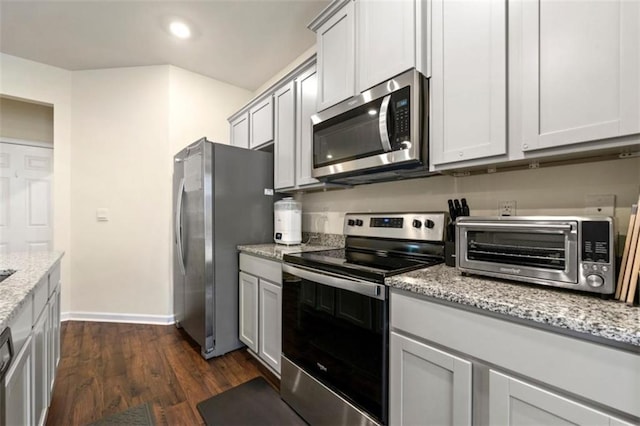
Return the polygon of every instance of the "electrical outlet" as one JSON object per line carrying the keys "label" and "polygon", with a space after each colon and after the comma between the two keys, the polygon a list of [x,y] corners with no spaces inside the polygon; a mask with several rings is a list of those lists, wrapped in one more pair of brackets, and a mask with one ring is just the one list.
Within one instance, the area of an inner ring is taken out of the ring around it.
{"label": "electrical outlet", "polygon": [[614,216],[615,195],[611,194],[586,194],[585,197],[585,215],[608,216]]}
{"label": "electrical outlet", "polygon": [[515,216],[516,214],[516,202],[515,200],[511,200],[509,201],[499,201],[498,204],[498,215],[501,216]]}

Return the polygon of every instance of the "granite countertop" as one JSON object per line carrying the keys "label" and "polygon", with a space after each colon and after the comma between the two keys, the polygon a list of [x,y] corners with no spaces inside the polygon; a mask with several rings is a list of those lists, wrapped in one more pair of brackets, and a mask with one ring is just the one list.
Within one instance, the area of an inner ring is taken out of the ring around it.
{"label": "granite countertop", "polygon": [[387,278],[384,282],[389,286],[426,296],[524,320],[533,322],[551,329],[555,327],[574,335],[592,337],[603,343],[617,342],[640,349],[640,307],[634,307],[612,300],[604,300],[597,296],[579,293],[561,289],[497,280],[485,277],[463,275],[456,269],[442,264],[439,265]]}
{"label": "granite countertop", "polygon": [[4,329],[8,323],[12,320],[26,300],[28,295],[32,294],[42,277],[46,275],[53,265],[61,259],[64,253],[59,251],[30,253],[24,252],[0,255],[0,270],[15,270],[17,271],[0,283],[0,330]]}
{"label": "granite countertop", "polygon": [[239,251],[260,256],[266,258],[273,260],[280,261],[282,260],[284,254],[305,252],[327,250],[339,248],[335,246],[318,245],[306,244],[290,246],[281,245],[273,243],[268,243],[266,244],[240,245],[236,246]]}

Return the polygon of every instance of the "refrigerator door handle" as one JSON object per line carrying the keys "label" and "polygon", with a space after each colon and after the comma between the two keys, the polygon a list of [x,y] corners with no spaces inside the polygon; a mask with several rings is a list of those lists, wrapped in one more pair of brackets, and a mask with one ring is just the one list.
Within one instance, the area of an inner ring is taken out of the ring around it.
{"label": "refrigerator door handle", "polygon": [[175,226],[175,230],[177,249],[178,251],[179,263],[182,275],[186,275],[186,272],[184,262],[182,242],[182,228],[181,224],[182,216],[182,203],[185,184],[185,180],[186,179],[182,178],[179,185],[177,201],[176,205]]}

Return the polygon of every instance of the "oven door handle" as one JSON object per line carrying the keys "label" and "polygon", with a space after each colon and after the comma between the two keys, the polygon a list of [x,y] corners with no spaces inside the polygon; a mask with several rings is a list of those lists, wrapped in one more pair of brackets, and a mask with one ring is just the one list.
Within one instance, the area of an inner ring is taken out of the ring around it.
{"label": "oven door handle", "polygon": [[528,224],[506,223],[495,223],[477,222],[466,221],[458,223],[458,226],[463,227],[476,227],[480,229],[520,229],[525,230],[530,229],[540,231],[571,231],[574,227],[570,224]]}
{"label": "oven door handle", "polygon": [[300,278],[324,285],[345,290],[354,292],[365,296],[381,300],[386,300],[386,293],[384,285],[368,282],[355,280],[338,276],[332,274],[320,273],[292,266],[287,264],[283,264],[282,268],[282,272],[291,274]]}

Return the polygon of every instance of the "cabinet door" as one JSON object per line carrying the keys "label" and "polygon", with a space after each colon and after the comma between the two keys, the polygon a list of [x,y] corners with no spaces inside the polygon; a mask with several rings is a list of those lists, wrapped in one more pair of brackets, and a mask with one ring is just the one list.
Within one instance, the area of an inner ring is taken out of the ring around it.
{"label": "cabinet door", "polygon": [[232,121],[230,124],[231,131],[230,140],[231,145],[236,146],[243,148],[249,148],[249,114],[250,113],[246,112]]}
{"label": "cabinet door", "polygon": [[415,66],[416,62],[416,0],[360,0],[356,4],[358,36],[357,41],[358,73],[358,91],[362,92],[399,74]]}
{"label": "cabinet door", "polygon": [[355,94],[355,50],[354,1],[349,1],[345,5],[317,29],[317,59],[319,80],[317,106],[319,112]]}
{"label": "cabinet door", "polygon": [[271,367],[280,375],[282,346],[281,340],[282,332],[281,328],[282,308],[282,290],[279,285],[260,279],[260,334],[259,341],[260,349],[259,356]]}
{"label": "cabinet door", "polygon": [[33,379],[32,346],[32,337],[29,337],[13,361],[11,366],[4,379],[4,395],[5,419],[2,419],[6,425],[30,425],[34,423],[33,400]]}
{"label": "cabinet door", "polygon": [[58,287],[51,296],[49,302],[49,311],[50,317],[49,322],[48,345],[49,350],[48,357],[48,385],[50,390],[49,399],[51,398],[56,375],[57,368],[60,356],[60,289]]}
{"label": "cabinet door", "polygon": [[495,425],[608,425],[626,425],[627,423],[603,413],[538,387],[526,383],[497,372],[490,371],[490,424]]}
{"label": "cabinet door", "polygon": [[506,153],[506,86],[506,2],[502,0],[465,0],[457,1],[433,0],[432,5],[432,77],[430,81],[432,107],[430,113],[430,141],[432,166],[498,155]]}
{"label": "cabinet door", "polygon": [[239,274],[239,305],[240,332],[239,339],[244,343],[252,350],[256,353],[258,352],[258,278],[247,274],[241,271]]}
{"label": "cabinet door", "polygon": [[555,147],[631,134],[640,133],[640,3],[636,1],[616,0],[606,1],[534,0],[522,2],[521,54],[522,58],[522,151]]}
{"label": "cabinet door", "polygon": [[274,187],[276,190],[281,189],[291,188],[295,186],[295,123],[296,119],[295,108],[295,83],[292,81],[276,92],[274,96],[275,104],[275,128],[274,151]]}
{"label": "cabinet door", "polygon": [[399,425],[470,425],[472,404],[472,363],[391,331],[390,348],[390,381],[389,402],[390,424]]}
{"label": "cabinet door", "polygon": [[33,327],[32,336],[34,371],[34,403],[35,424],[40,425],[44,424],[48,406],[49,398],[49,375],[48,371],[49,367],[49,326],[50,322],[49,313],[49,305],[46,305],[39,318]]}
{"label": "cabinet door", "polygon": [[250,120],[249,131],[249,147],[253,149],[269,142],[273,141],[274,137],[273,114],[273,99],[270,95],[252,107],[249,111]]}
{"label": "cabinet door", "polygon": [[296,167],[296,182],[298,186],[310,185],[320,182],[312,176],[313,148],[313,128],[311,120],[311,116],[316,113],[317,97],[317,77],[316,68],[314,67],[299,76],[296,80],[297,110]]}

